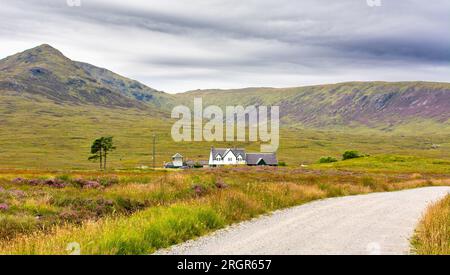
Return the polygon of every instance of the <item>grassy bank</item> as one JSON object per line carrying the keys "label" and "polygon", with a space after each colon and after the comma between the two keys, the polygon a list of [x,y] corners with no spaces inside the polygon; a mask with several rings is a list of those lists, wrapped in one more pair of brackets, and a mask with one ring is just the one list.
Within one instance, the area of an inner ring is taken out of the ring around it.
{"label": "grassy bank", "polygon": [[[207,233],[230,224],[246,220],[276,210],[323,198],[368,193],[378,191],[390,191],[432,185],[450,185],[450,180],[414,174],[385,174],[352,172],[327,169],[321,171],[296,168],[263,168],[234,167],[219,169],[207,169],[173,172],[112,172],[100,175],[96,172],[76,172],[68,174],[49,172],[24,172],[20,176],[27,179],[44,178],[59,178],[64,180],[66,185],[60,189],[52,186],[30,185],[29,181],[13,182],[13,175],[6,173],[0,173],[0,185],[3,189],[0,201],[10,207],[0,212],[0,228],[8,228],[4,225],[20,221],[19,226],[11,227],[8,232],[11,237],[0,240],[0,254],[68,254],[67,246],[74,242],[80,244],[82,254],[145,254]],[[95,179],[106,184],[98,188],[85,188],[76,184],[79,178]],[[29,230],[20,231],[30,225]],[[44,221],[53,221],[50,223],[40,223]]]}
{"label": "grassy bank", "polygon": [[[98,164],[87,160],[93,140],[101,136],[113,136],[117,149],[109,158],[110,166],[119,169],[133,169],[142,165],[152,165],[152,135],[157,134],[156,163],[159,168],[177,152],[191,160],[208,160],[209,150],[212,145],[219,147],[244,147],[250,152],[258,152],[260,148],[258,142],[174,142],[170,134],[173,121],[158,113],[150,110],[146,112],[133,109],[107,108],[88,105],[73,105],[55,104],[43,99],[30,101],[18,96],[6,95],[0,95],[0,168],[85,170],[98,168]],[[417,135],[413,132],[408,135],[364,129],[349,129],[345,131],[308,129],[293,127],[281,122],[278,158],[291,166],[317,163],[321,156],[330,156],[340,159],[346,150],[357,150],[362,153],[373,155],[387,154],[406,155],[437,159],[450,159],[450,134],[439,128],[434,135]],[[416,169],[420,170],[422,166],[418,165]]]}
{"label": "grassy bank", "polygon": [[446,198],[430,206],[423,217],[417,229],[412,243],[414,248],[414,252],[421,255],[450,255],[450,194]]}
{"label": "grassy bank", "polygon": [[382,173],[414,173],[437,174],[445,174],[450,175],[450,160],[426,158],[417,156],[399,155],[375,155],[355,159],[325,164],[316,164],[312,165],[312,168],[325,169],[325,168],[332,169],[340,169],[363,172]]}

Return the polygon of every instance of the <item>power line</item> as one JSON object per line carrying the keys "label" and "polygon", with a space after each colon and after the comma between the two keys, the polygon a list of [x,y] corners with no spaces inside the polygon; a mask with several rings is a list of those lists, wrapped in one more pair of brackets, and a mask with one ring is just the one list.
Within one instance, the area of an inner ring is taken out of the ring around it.
{"label": "power line", "polygon": [[156,167],[156,136],[157,135],[153,134],[153,168],[155,171]]}

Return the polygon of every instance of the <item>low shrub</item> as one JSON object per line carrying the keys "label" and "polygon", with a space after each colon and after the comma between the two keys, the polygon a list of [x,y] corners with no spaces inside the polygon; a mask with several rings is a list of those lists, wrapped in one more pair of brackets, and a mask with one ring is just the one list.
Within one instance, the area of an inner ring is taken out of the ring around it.
{"label": "low shrub", "polygon": [[35,217],[29,216],[23,216],[3,215],[3,213],[0,217],[0,240],[10,239],[15,237],[19,234],[26,234],[30,233],[34,231],[38,228],[38,222]]}
{"label": "low shrub", "polygon": [[225,184],[223,180],[218,180],[220,181],[216,181],[215,185],[217,189],[223,189],[228,188],[228,185],[226,183]]}
{"label": "low shrub", "polygon": [[372,190],[376,190],[377,188],[377,184],[375,180],[373,178],[369,177],[363,177],[362,180],[362,185],[366,187],[368,187]]}
{"label": "low shrub", "polygon": [[119,179],[117,177],[113,176],[109,177],[99,177],[94,181],[96,181],[102,185],[102,186],[107,187],[114,185],[119,183]]}
{"label": "low shrub", "polygon": [[102,188],[106,185],[104,185],[97,181],[91,180],[87,180],[79,178],[78,178],[73,181],[72,182],[73,185],[80,188],[91,189],[97,189]]}
{"label": "low shrub", "polygon": [[343,156],[343,160],[346,160],[358,158],[362,157],[358,151],[348,151],[344,152]]}
{"label": "low shrub", "polygon": [[12,183],[17,184],[22,184],[34,186],[43,185],[56,188],[62,188],[66,187],[67,184],[63,181],[57,178],[51,179],[31,179],[17,178],[12,181]]}
{"label": "low shrub", "polygon": [[193,168],[203,168],[203,165],[201,163],[197,162],[195,164],[194,162]]}
{"label": "low shrub", "polygon": [[64,182],[71,182],[72,180],[72,176],[66,174],[60,175],[55,178],[57,179]]}
{"label": "low shrub", "polygon": [[319,163],[333,163],[339,161],[336,158],[332,157],[322,157],[321,159],[320,157]]}
{"label": "low shrub", "polygon": [[8,204],[4,203],[0,203],[0,212],[3,211],[5,211],[9,209],[9,208]]}

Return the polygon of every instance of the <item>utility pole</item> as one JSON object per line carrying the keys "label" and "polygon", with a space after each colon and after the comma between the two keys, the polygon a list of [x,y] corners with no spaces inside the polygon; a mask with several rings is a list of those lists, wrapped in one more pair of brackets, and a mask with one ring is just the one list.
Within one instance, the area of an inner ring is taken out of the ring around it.
{"label": "utility pole", "polygon": [[153,168],[155,171],[156,167],[156,156],[155,158],[156,152],[156,136],[157,135],[153,134]]}

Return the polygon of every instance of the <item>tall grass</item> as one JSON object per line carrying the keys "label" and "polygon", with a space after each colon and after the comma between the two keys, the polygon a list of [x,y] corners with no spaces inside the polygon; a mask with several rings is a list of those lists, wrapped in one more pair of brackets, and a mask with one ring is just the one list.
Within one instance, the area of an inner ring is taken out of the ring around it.
{"label": "tall grass", "polygon": [[[74,202],[80,201],[80,196],[87,199],[91,196],[112,199],[121,207],[129,202],[143,203],[143,207],[133,212],[122,212],[107,215],[97,220],[85,220],[80,224],[69,223],[56,225],[45,231],[35,231],[12,239],[0,241],[0,254],[67,254],[66,247],[73,242],[80,244],[82,254],[147,254],[180,242],[197,237],[230,224],[250,219],[269,212],[323,198],[381,191],[387,191],[431,185],[448,185],[449,182],[442,180],[433,181],[425,179],[409,179],[372,175],[371,176],[354,174],[331,172],[317,174],[313,171],[286,169],[261,168],[258,171],[243,167],[211,170],[185,171],[155,178],[152,183],[126,183],[114,185],[101,190],[82,190],[66,189],[52,191],[51,203],[61,204],[60,198],[70,202],[72,197],[77,198]],[[226,185],[216,185],[223,181]]]}
{"label": "tall grass", "polygon": [[68,246],[73,243],[78,243],[81,249],[80,253],[85,254],[149,254],[161,247],[166,247],[224,226],[224,221],[211,208],[203,206],[188,206],[180,204],[167,207],[150,208],[135,214],[127,218],[122,217],[106,218],[98,222],[87,222],[81,227],[66,226],[53,228],[51,235],[41,233],[22,237],[11,243],[0,252],[4,254],[23,254],[34,255],[55,254],[62,255],[68,253]]}
{"label": "tall grass", "polygon": [[450,255],[450,194],[444,199],[435,203],[428,208],[417,229],[412,242],[414,252],[421,255]]}
{"label": "tall grass", "polygon": [[80,226],[73,225],[57,226],[48,232],[42,232],[23,236],[10,241],[4,241],[0,248],[0,254],[67,254],[66,246],[74,242],[80,244],[82,254],[147,254],[180,242],[200,236],[229,224],[249,219],[276,209],[292,206],[305,202],[326,197],[327,193],[321,190],[316,186],[301,185],[290,183],[278,185],[273,183],[260,185],[253,183],[245,185],[230,187],[226,189],[211,189],[196,199],[192,199],[166,206],[158,206],[149,208],[128,216],[110,216],[96,222],[89,221]]}

